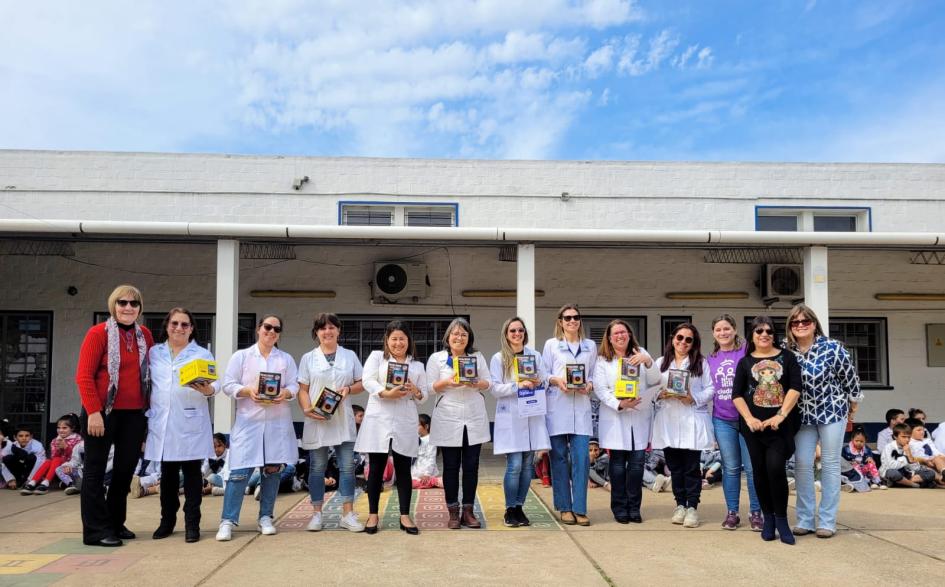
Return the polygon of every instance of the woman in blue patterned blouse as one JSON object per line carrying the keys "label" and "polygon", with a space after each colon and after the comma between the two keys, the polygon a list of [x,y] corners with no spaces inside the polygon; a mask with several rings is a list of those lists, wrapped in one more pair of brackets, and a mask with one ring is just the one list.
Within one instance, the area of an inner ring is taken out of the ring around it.
{"label": "woman in blue patterned blouse", "polygon": [[[795,535],[801,536],[815,532],[819,538],[830,538],[836,533],[836,519],[840,496],[840,463],[844,432],[848,418],[853,416],[862,397],[856,369],[849,354],[840,342],[826,337],[815,313],[807,305],[799,304],[793,308],[787,319],[787,346],[795,353],[802,370],[803,388],[799,404],[801,411],[801,427],[795,438],[796,450],[795,459],[797,524],[793,531]],[[821,474],[822,494],[815,522],[816,495],[814,481],[815,452],[818,441],[821,446]]]}

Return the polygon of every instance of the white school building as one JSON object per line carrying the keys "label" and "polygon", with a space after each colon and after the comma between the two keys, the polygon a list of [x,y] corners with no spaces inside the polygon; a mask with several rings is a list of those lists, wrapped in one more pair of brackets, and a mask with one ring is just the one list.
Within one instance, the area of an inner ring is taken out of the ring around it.
{"label": "white school building", "polygon": [[[198,336],[224,364],[234,349],[252,344],[253,325],[268,312],[282,316],[286,328],[279,346],[297,359],[314,346],[310,332],[314,313],[332,311],[343,319],[342,343],[364,358],[379,345],[385,323],[394,316],[410,320],[421,359],[438,349],[444,326],[456,315],[470,318],[478,346],[488,358],[498,350],[501,322],[515,314],[525,318],[535,349],[551,336],[557,309],[567,302],[579,303],[589,334],[597,341],[610,318],[625,317],[651,355],[660,354],[667,332],[682,321],[691,321],[701,330],[704,352],[711,351],[710,320],[724,311],[735,315],[744,333],[746,321],[763,312],[783,319],[792,303],[803,298],[855,356],[866,397],[857,420],[879,424],[888,407],[923,407],[932,423],[945,420],[945,165],[428,160],[0,150],[0,414],[47,436],[57,416],[80,408],[73,378],[79,346],[87,329],[107,313],[106,298],[116,284],[130,283],[143,290],[145,322],[156,330],[168,308],[183,305],[197,314]],[[228,432],[231,406],[224,397],[214,404],[215,427]]]}

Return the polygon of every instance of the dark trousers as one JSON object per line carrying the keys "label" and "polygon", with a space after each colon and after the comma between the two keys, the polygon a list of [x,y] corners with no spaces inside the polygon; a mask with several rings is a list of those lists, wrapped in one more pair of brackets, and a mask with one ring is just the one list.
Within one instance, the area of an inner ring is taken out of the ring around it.
{"label": "dark trousers", "polygon": [[443,474],[443,483],[446,502],[448,506],[459,504],[459,478],[460,468],[462,468],[462,505],[474,505],[478,482],[478,472],[481,444],[469,445],[468,440],[468,434],[466,428],[464,427],[461,447],[440,447],[442,452],[444,469]]}
{"label": "dark trousers", "polygon": [[[395,482],[398,492],[400,515],[409,515],[412,493],[411,458],[392,450],[395,475]],[[369,474],[367,482],[367,490],[370,514],[378,514],[379,500],[383,483],[383,475],[387,461],[388,453],[369,453]]]}
{"label": "dark trousers", "polygon": [[664,454],[666,464],[670,470],[673,492],[677,505],[686,507],[697,508],[700,502],[702,484],[700,458],[702,451],[665,447]]}
{"label": "dark trousers", "polygon": [[199,528],[201,516],[202,489],[201,460],[190,461],[162,461],[161,466],[160,495],[161,511],[161,526],[173,527],[176,523],[177,512],[180,508],[179,491],[179,485],[182,473],[185,499],[183,508],[186,528]]}
{"label": "dark trousers", "polygon": [[[131,481],[141,450],[141,446],[147,431],[147,419],[141,410],[113,410],[105,419],[105,434],[100,437],[93,437],[84,432],[85,452],[85,464],[80,503],[83,526],[83,537],[86,542],[94,542],[112,536],[124,526],[127,512],[127,501]],[[105,473],[109,452],[113,444],[115,448],[110,484],[106,498]],[[81,425],[83,432],[88,430],[87,415],[83,410]]]}
{"label": "dark trousers", "polygon": [[18,451],[20,454],[15,453],[4,456],[2,460],[4,465],[14,477],[18,487],[25,485],[29,478],[29,475],[35,465],[37,458],[35,454],[27,453],[24,451]]}
{"label": "dark trousers", "polygon": [[611,489],[611,508],[613,515],[617,518],[625,518],[633,514],[639,514],[642,500],[642,487],[645,457],[645,450],[624,451],[611,449],[610,454],[609,469]]}
{"label": "dark trousers", "polygon": [[789,492],[785,466],[795,450],[794,437],[786,431],[767,430],[755,433],[743,429],[742,434],[745,439],[753,470],[753,480],[761,511],[766,514],[786,518]]}

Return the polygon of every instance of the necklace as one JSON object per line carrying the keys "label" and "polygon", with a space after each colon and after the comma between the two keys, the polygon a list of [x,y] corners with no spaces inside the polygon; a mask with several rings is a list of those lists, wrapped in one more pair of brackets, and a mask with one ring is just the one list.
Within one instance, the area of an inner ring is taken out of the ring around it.
{"label": "necklace", "polygon": [[125,344],[126,351],[130,353],[132,352],[134,337],[133,331],[129,330],[130,331],[123,331],[121,332],[123,340],[124,340]]}

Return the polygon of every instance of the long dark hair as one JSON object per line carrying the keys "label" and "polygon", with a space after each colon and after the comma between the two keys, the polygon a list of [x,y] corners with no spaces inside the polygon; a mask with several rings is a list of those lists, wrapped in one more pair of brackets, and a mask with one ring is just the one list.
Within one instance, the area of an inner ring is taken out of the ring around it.
{"label": "long dark hair", "polygon": [[758,315],[753,320],[750,326],[750,331],[746,333],[747,341],[746,352],[749,356],[754,352],[756,348],[753,337],[755,329],[764,326],[768,326],[773,332],[772,336],[773,338],[772,344],[776,349],[780,348],[775,326],[771,318],[766,315]]}
{"label": "long dark hair", "polygon": [[616,353],[609,339],[611,334],[612,328],[617,325],[623,325],[627,330],[629,335],[628,346],[628,356],[639,349],[639,345],[634,334],[632,327],[624,319],[615,319],[608,324],[602,338],[599,348],[599,356],[603,357],[605,360],[610,361],[615,358]]}
{"label": "long dark hair", "polygon": [[697,328],[692,323],[684,323],[677,326],[673,331],[665,346],[660,368],[661,373],[667,371],[675,357],[675,350],[673,344],[676,334],[683,329],[689,329],[693,335],[693,342],[688,353],[689,363],[689,370],[691,374],[700,378],[703,372],[702,364],[704,359],[701,350],[701,338]]}
{"label": "long dark hair", "polygon": [[396,331],[402,331],[408,340],[407,356],[412,358],[416,356],[416,349],[413,337],[406,323],[400,320],[393,320],[387,324],[383,337],[383,357],[388,360],[391,355],[388,343],[388,338]]}

